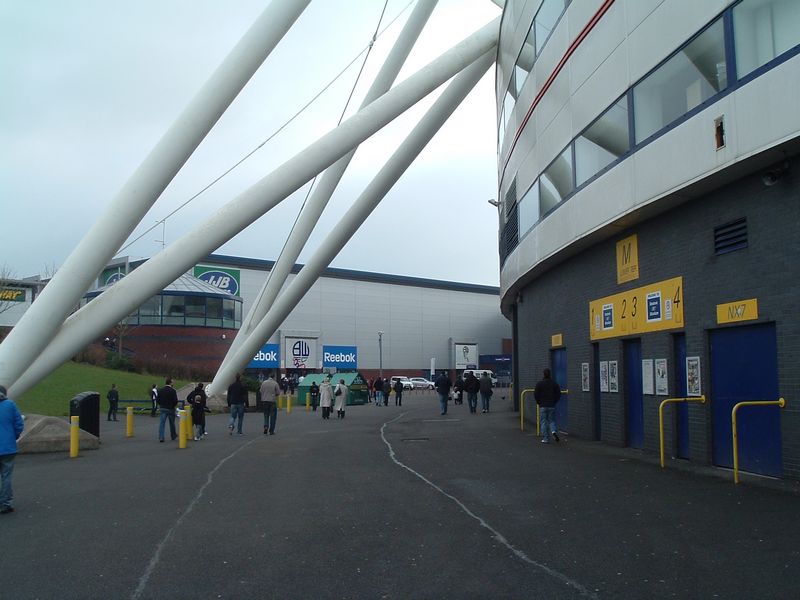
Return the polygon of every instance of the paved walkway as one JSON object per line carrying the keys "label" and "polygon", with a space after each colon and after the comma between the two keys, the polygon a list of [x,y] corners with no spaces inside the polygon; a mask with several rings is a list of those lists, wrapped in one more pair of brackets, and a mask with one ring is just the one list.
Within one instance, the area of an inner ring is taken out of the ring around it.
{"label": "paved walkway", "polygon": [[0,517],[0,598],[196,598],[351,598],[522,598],[800,598],[800,499],[791,486],[733,485],[727,473],[675,468],[659,469],[655,458],[574,439],[544,446],[532,434],[519,432],[518,417],[499,399],[491,413],[470,415],[466,406],[454,406],[442,417],[433,394],[406,396],[403,407],[350,406],[344,421],[323,421],[319,412],[280,412],[276,436],[261,435],[262,415],[247,413],[244,436],[228,436],[224,415],[209,418],[210,436],[184,450],[156,440],[157,419],[139,415],[136,438],[125,439],[124,423],[101,423],[102,447],[71,460],[63,455],[25,455],[18,458],[15,479],[18,512]]}

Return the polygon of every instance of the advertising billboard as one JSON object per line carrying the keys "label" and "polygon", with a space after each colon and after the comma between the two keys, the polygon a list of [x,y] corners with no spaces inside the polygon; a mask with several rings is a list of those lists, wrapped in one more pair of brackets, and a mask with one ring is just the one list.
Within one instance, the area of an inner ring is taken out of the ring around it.
{"label": "advertising billboard", "polygon": [[240,270],[227,268],[214,267],[198,265],[194,267],[193,276],[220,289],[220,290],[228,293],[232,295],[239,295],[240,289]]}
{"label": "advertising billboard", "polygon": [[456,370],[461,370],[469,368],[477,369],[479,362],[478,348],[477,344],[469,343],[454,343],[455,361],[455,366]]}
{"label": "advertising billboard", "polygon": [[335,368],[338,370],[353,370],[357,369],[357,346],[323,346],[323,347],[323,368]]}
{"label": "advertising billboard", "polygon": [[313,338],[308,338],[286,337],[284,340],[284,346],[285,368],[308,369],[316,369],[318,360],[317,351],[317,339]]}
{"label": "advertising billboard", "polygon": [[271,344],[267,343],[256,354],[247,366],[250,369],[278,369],[280,366],[279,358],[280,358],[280,344]]}

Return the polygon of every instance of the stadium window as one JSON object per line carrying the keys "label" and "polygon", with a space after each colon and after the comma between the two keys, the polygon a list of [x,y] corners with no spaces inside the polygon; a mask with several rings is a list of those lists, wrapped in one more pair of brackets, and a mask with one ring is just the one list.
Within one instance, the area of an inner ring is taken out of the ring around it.
{"label": "stadium window", "polygon": [[521,237],[535,225],[539,217],[539,183],[538,178],[525,193],[519,203],[519,236]]}
{"label": "stadium window", "polygon": [[636,143],[640,143],[703,103],[727,87],[727,78],[723,21],[719,19],[633,88]]}
{"label": "stadium window", "polygon": [[603,169],[627,153],[630,147],[629,130],[629,116],[627,96],[623,96],[620,100],[613,105],[580,135],[575,139],[575,160],[576,182],[579,186]]}
{"label": "stadium window", "polygon": [[742,78],[800,43],[800,3],[796,0],[745,0],[733,8],[733,24],[735,45],[737,78]]}
{"label": "stadium window", "polygon": [[559,204],[573,191],[574,187],[572,156],[572,145],[570,144],[547,168],[542,174],[540,180],[540,189],[539,193],[540,207],[539,215],[544,216]]}

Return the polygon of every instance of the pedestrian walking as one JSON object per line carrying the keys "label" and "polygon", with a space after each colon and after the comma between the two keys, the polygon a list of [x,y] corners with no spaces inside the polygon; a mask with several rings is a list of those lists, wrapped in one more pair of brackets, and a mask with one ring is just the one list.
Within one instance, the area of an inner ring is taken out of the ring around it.
{"label": "pedestrian walking", "polygon": [[482,404],[482,413],[488,413],[491,396],[493,395],[493,388],[491,380],[488,373],[484,372],[481,377],[479,383],[479,387]]}
{"label": "pedestrian walking", "polygon": [[454,404],[464,405],[463,404],[464,381],[461,375],[458,375],[455,382],[453,387],[454,387],[456,395],[454,399]]}
{"label": "pedestrian walking", "polygon": [[400,379],[396,380],[394,385],[395,397],[395,406],[402,406],[402,401],[403,385]]}
{"label": "pedestrian walking", "polygon": [[557,431],[557,426],[555,416],[555,408],[561,396],[561,389],[559,384],[552,378],[550,369],[545,368],[543,372],[543,379],[536,384],[534,391],[534,397],[539,408],[540,416],[540,432],[542,436],[541,443],[549,443],[549,436],[551,433],[556,442],[560,441]]}
{"label": "pedestrian walking", "polygon": [[260,392],[264,417],[264,427],[263,431],[264,435],[274,435],[277,416],[277,405],[276,407],[277,398],[280,392],[280,387],[273,377],[271,372],[268,377],[262,384],[260,388]]}
{"label": "pedestrian walking", "polygon": [[349,395],[349,389],[345,384],[344,379],[340,379],[334,391],[335,403],[335,409],[337,413],[337,419],[345,419],[345,409]]}
{"label": "pedestrian walking", "polygon": [[237,425],[237,435],[243,435],[242,427],[245,409],[248,393],[241,381],[241,376],[238,372],[235,377],[235,381],[228,387],[227,394],[227,403],[230,409],[229,428],[229,435],[233,435],[234,425]]}
{"label": "pedestrian walking", "polygon": [[160,442],[164,442],[165,426],[166,421],[169,420],[171,439],[174,441],[177,437],[175,425],[175,412],[178,402],[177,394],[173,386],[173,382],[172,378],[167,378],[164,386],[157,391],[157,403],[159,407],[160,415],[158,435]]}
{"label": "pedestrian walking", "polygon": [[383,405],[388,406],[392,388],[392,383],[391,379],[387,378],[383,380]]}
{"label": "pedestrian walking", "polygon": [[151,417],[155,417],[157,412],[158,407],[157,400],[158,392],[157,385],[154,383],[152,386],[150,393],[151,399]]}
{"label": "pedestrian walking", "polygon": [[380,376],[375,379],[373,384],[375,393],[375,405],[380,407],[383,403],[383,381]]}
{"label": "pedestrian walking", "polygon": [[472,371],[466,372],[464,383],[464,391],[466,391],[470,413],[476,414],[477,410],[477,397],[480,390],[480,383]]}
{"label": "pedestrian walking", "polygon": [[116,388],[116,384],[112,383],[111,389],[107,392],[107,399],[109,402],[109,408],[107,416],[107,421],[117,421],[118,404],[119,400],[119,394]]}
{"label": "pedestrian walking", "polygon": [[188,402],[191,408],[192,423],[195,429],[194,441],[198,441],[202,439],[205,432],[205,417],[206,397],[205,393],[196,393]]}
{"label": "pedestrian walking", "polygon": [[312,382],[309,392],[310,394],[311,403],[313,411],[316,411],[319,404],[320,389],[316,382]]}
{"label": "pedestrian walking", "polygon": [[[188,394],[186,401],[190,406],[192,410],[192,419],[194,425],[201,424],[201,435],[207,435],[205,419],[205,414],[207,412],[207,395],[204,389],[204,385],[202,382],[198,382],[193,390]],[[194,409],[195,397],[200,395],[203,409],[200,415],[200,420],[196,419]]]}
{"label": "pedestrian walking", "polygon": [[7,391],[4,386],[0,386],[0,514],[7,514],[14,511],[13,502],[13,492],[12,481],[17,449],[16,441],[20,436],[24,428],[24,422],[15,402],[7,397]]}
{"label": "pedestrian walking", "polygon": [[329,375],[322,383],[320,387],[320,405],[322,409],[322,419],[329,419],[332,405],[333,389],[330,383],[331,379]]}
{"label": "pedestrian walking", "polygon": [[447,406],[449,393],[452,386],[451,382],[448,376],[444,371],[436,379],[434,385],[439,396],[441,411],[441,415],[445,415],[447,412]]}

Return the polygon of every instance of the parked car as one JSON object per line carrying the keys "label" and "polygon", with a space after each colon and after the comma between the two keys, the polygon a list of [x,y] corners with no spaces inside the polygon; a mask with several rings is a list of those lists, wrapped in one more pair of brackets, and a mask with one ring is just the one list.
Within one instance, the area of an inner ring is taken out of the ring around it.
{"label": "parked car", "polygon": [[434,389],[434,383],[427,379],[420,377],[411,377],[410,380],[412,384],[414,389]]}
{"label": "parked car", "polygon": [[393,387],[394,383],[399,380],[402,384],[404,390],[410,390],[414,389],[414,385],[412,381],[408,378],[404,376],[392,376],[391,379]]}

